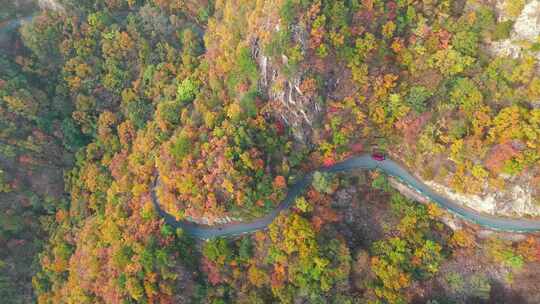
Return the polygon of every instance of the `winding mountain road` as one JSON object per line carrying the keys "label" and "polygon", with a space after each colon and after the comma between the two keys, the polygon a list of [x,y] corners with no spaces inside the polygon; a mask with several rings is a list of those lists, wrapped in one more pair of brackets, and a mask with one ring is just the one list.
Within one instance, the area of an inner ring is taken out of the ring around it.
{"label": "winding mountain road", "polygon": [[[335,164],[333,166],[320,169],[317,171],[333,173],[355,170],[355,169],[372,170],[378,169],[408,185],[413,189],[436,203],[441,207],[467,220],[495,230],[515,232],[531,232],[540,231],[540,219],[523,219],[495,216],[481,213],[475,210],[461,205],[435,192],[425,184],[406,171],[407,170],[391,159],[377,161],[368,154],[363,154]],[[164,218],[165,222],[175,228],[181,228],[189,234],[195,237],[205,239],[238,235],[253,232],[264,229],[284,210],[290,207],[307,186],[311,184],[313,174],[309,173],[302,179],[290,187],[286,197],[274,210],[265,216],[250,222],[233,223],[209,226],[186,221],[178,221],[172,215],[161,209],[155,190],[159,183],[159,177],[155,180],[152,192],[152,202],[159,215]],[[0,35],[8,33],[18,28],[23,22],[32,20],[32,15],[7,22],[0,26]]]}
{"label": "winding mountain road", "polygon": [[[373,170],[378,169],[408,185],[424,196],[435,202],[441,207],[465,219],[494,230],[517,232],[531,232],[540,231],[540,220],[530,219],[522,219],[503,217],[484,214],[470,208],[460,205],[437,193],[405,170],[402,166],[390,159],[379,161],[375,160],[368,154],[363,154],[335,164],[331,166],[317,170],[323,172],[336,173],[358,169],[367,170]],[[264,229],[284,210],[289,208],[295,200],[311,182],[314,174],[310,173],[298,182],[290,187],[286,197],[272,212],[265,216],[250,222],[233,223],[209,226],[186,221],[178,221],[170,214],[161,209],[155,189],[159,184],[159,178],[156,179],[152,193],[152,201],[160,216],[164,218],[165,222],[175,228],[181,228],[190,235],[203,239],[231,236],[249,233]]]}

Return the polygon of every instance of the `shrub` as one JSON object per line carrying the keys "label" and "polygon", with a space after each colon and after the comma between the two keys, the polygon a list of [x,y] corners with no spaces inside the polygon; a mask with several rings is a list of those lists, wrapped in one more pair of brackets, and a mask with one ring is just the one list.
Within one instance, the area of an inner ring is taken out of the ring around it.
{"label": "shrub", "polygon": [[492,34],[492,39],[496,41],[501,40],[508,39],[510,36],[511,31],[513,27],[514,22],[510,20],[506,20],[508,21],[501,22],[496,24],[495,28]]}
{"label": "shrub", "polygon": [[237,87],[240,83],[249,84],[248,90],[256,90],[259,73],[258,68],[256,63],[252,57],[250,49],[246,47],[239,49],[237,56],[236,66],[230,74],[227,80],[227,84],[229,91],[232,95],[235,95],[238,88]]}
{"label": "shrub", "polygon": [[418,113],[423,113],[426,109],[426,102],[433,94],[426,88],[422,86],[413,86],[410,90],[406,97],[406,102],[412,109]]}
{"label": "shrub", "polygon": [[240,242],[238,249],[239,257],[242,261],[247,261],[252,257],[253,253],[253,249],[254,245],[250,237],[244,237]]}
{"label": "shrub", "polygon": [[203,251],[204,256],[210,260],[216,262],[220,259],[228,260],[231,256],[231,251],[225,239],[213,239],[205,244]]}
{"label": "shrub", "polygon": [[525,5],[525,0],[506,0],[504,4],[504,9],[505,11],[510,17],[515,18],[519,16]]}
{"label": "shrub", "polygon": [[187,156],[192,149],[192,144],[190,139],[187,135],[182,132],[176,139],[172,144],[170,150],[171,154],[178,160],[182,160],[185,156]]}
{"label": "shrub", "polygon": [[459,119],[452,122],[448,131],[449,135],[454,139],[456,140],[464,138],[467,135],[468,129],[467,121],[464,119]]}
{"label": "shrub", "polygon": [[472,66],[475,61],[476,60],[472,57],[464,55],[457,51],[452,49],[448,49],[444,50],[439,50],[433,55],[429,58],[428,63],[430,67],[438,69],[444,76],[453,76],[463,72],[471,66]]}
{"label": "shrub", "polygon": [[313,210],[313,207],[303,196],[298,198],[295,201],[295,206],[301,211],[305,213],[310,212]]}
{"label": "shrub", "polygon": [[147,102],[141,100],[132,101],[127,103],[126,110],[128,119],[132,121],[134,126],[138,129],[142,129],[146,124],[153,110],[153,108],[151,104]]}
{"label": "shrub", "polygon": [[158,104],[156,114],[159,127],[164,131],[170,128],[178,125],[180,121],[180,113],[182,106],[179,102],[175,101],[165,101]]}
{"label": "shrub", "polygon": [[318,192],[323,193],[330,194],[334,192],[335,186],[334,176],[332,174],[328,173],[322,173],[318,171],[314,173],[313,178],[312,185]]}
{"label": "shrub", "polygon": [[464,291],[465,289],[465,283],[463,278],[459,273],[455,272],[451,272],[446,275],[445,280],[448,285],[450,289],[453,293],[460,293]]}
{"label": "shrub", "polygon": [[1,168],[0,171],[0,193],[4,192],[8,192],[12,189],[7,181],[7,176],[3,170]]}
{"label": "shrub", "polygon": [[197,82],[190,78],[187,78],[182,81],[178,87],[177,92],[177,100],[183,103],[188,103],[193,101],[199,91],[199,86]]}
{"label": "shrub", "polygon": [[485,275],[481,274],[477,274],[472,276],[469,280],[470,290],[472,296],[477,298],[480,299],[485,300],[489,299],[491,290],[491,285],[488,279]]}
{"label": "shrub", "polygon": [[72,119],[66,119],[62,122],[63,142],[64,146],[68,149],[72,151],[76,150],[86,145],[89,141],[89,137],[83,134],[80,129],[75,123]]}
{"label": "shrub", "polygon": [[458,78],[455,83],[450,93],[450,100],[454,105],[458,105],[462,107],[462,109],[471,114],[478,106],[480,106],[483,100],[483,95],[478,89],[476,83],[472,80],[468,78]]}
{"label": "shrub", "polygon": [[461,31],[455,34],[452,39],[452,44],[455,49],[466,55],[475,56],[478,50],[478,43],[479,41],[478,34],[472,31],[466,30],[465,31]]}
{"label": "shrub", "polygon": [[258,108],[257,110],[256,100],[258,96],[258,95],[257,91],[253,90],[244,95],[240,101],[240,106],[242,110],[242,113],[247,117],[255,117],[257,114]]}
{"label": "shrub", "polygon": [[373,188],[385,191],[389,191],[391,188],[388,182],[387,176],[381,173],[382,172],[377,172],[377,174],[373,180],[371,185]]}
{"label": "shrub", "polygon": [[510,244],[503,241],[499,239],[494,238],[489,240],[486,249],[488,254],[491,258],[494,261],[515,269],[519,269],[523,267],[524,263],[523,257],[517,253],[515,249]]}

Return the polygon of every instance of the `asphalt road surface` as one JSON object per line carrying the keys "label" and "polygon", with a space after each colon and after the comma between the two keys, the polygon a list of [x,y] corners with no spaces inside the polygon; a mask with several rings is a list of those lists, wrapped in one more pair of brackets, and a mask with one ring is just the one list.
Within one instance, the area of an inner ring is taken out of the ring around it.
{"label": "asphalt road surface", "polygon": [[[517,232],[532,232],[540,230],[540,220],[511,218],[485,214],[459,204],[437,193],[409,173],[401,166],[393,160],[387,158],[381,161],[377,161],[368,154],[363,154],[335,164],[333,166],[320,169],[317,171],[335,173],[354,170],[373,170],[378,169],[408,185],[443,208],[465,219],[494,230]],[[195,237],[205,239],[238,235],[253,232],[264,229],[284,210],[289,208],[295,200],[312,181],[312,172],[290,187],[286,197],[275,210],[263,217],[249,222],[221,224],[209,226],[186,221],[177,221],[173,216],[161,209],[154,188],[159,185],[159,178],[157,178],[152,193],[152,201],[160,216],[164,218],[166,223],[176,228],[181,228],[189,234]]]}

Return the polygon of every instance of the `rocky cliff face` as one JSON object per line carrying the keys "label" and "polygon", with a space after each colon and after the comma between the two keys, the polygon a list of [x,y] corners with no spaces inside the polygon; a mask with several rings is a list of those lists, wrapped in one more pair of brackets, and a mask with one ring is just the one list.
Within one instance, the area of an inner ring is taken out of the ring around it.
{"label": "rocky cliff face", "polygon": [[507,189],[490,193],[484,193],[480,196],[457,193],[450,188],[434,181],[425,181],[425,183],[433,189],[460,204],[469,207],[478,211],[493,215],[515,217],[520,217],[529,216],[536,217],[540,215],[540,207],[533,197],[533,188],[530,184],[530,178],[522,177],[522,183],[515,182]]}
{"label": "rocky cliff face", "polygon": [[38,0],[38,4],[41,9],[47,9],[57,11],[65,11],[65,9],[60,3],[55,0]]}
{"label": "rocky cliff face", "polygon": [[[251,45],[253,55],[259,67],[260,75],[260,85],[261,92],[266,93],[272,105],[275,115],[281,119],[292,131],[296,139],[300,142],[309,145],[313,127],[320,120],[322,108],[314,96],[302,90],[302,84],[306,76],[306,70],[300,68],[292,73],[285,73],[282,67],[287,66],[289,59],[284,54],[278,60],[265,55],[258,39],[254,39]],[[292,29],[294,42],[301,46],[301,51],[304,55],[307,51],[307,47],[308,34],[305,29],[299,26],[296,26]],[[279,26],[275,26],[274,31],[279,31]]]}
{"label": "rocky cliff face", "polygon": [[[540,0],[533,0],[526,4],[520,14],[515,20],[510,37],[507,39],[500,41],[493,42],[490,46],[491,51],[496,55],[501,56],[509,56],[515,58],[521,56],[524,50],[524,42],[532,43],[539,42],[540,36]],[[512,20],[513,18],[507,15],[504,4],[509,0],[499,1],[496,6],[497,7],[498,17],[499,21]],[[535,56],[540,62],[540,52],[535,52]]]}

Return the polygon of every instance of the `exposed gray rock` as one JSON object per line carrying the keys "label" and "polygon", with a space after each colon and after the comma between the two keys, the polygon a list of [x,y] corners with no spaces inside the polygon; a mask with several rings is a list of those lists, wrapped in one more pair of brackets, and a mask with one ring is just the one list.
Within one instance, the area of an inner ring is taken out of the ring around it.
{"label": "exposed gray rock", "polygon": [[537,40],[540,34],[540,0],[534,0],[527,4],[523,9],[523,10],[516,20],[514,26],[513,35],[515,39],[519,39],[528,40],[533,42]]}
{"label": "exposed gray rock", "polygon": [[[517,58],[522,55],[523,50],[520,42],[525,41],[531,43],[540,42],[540,0],[533,0],[525,5],[521,13],[515,21],[510,38],[500,41],[492,42],[490,45],[490,49],[493,54],[499,56],[508,56],[513,58]],[[500,1],[497,5],[499,13],[499,20],[502,21],[509,19],[504,14],[504,1]],[[540,62],[540,52],[536,52],[535,56]]]}
{"label": "exposed gray rock", "polygon": [[481,195],[471,195],[458,193],[448,187],[433,181],[424,181],[427,185],[456,202],[482,212],[494,215],[500,215],[513,217],[532,216],[540,216],[540,207],[536,202],[533,196],[533,185],[531,185],[532,176],[523,175],[518,177],[513,177],[508,182],[514,186],[504,190],[492,192],[486,192]]}
{"label": "exposed gray rock", "polygon": [[50,10],[64,12],[65,10],[65,9],[61,4],[54,0],[38,0],[38,4],[41,9],[48,9]]}
{"label": "exposed gray rock", "polygon": [[[262,53],[258,39],[252,43],[252,53],[258,65],[260,73],[260,80],[259,84],[261,91],[266,93],[270,101],[276,104],[275,112],[278,117],[291,128],[293,134],[297,140],[303,143],[308,143],[314,126],[320,118],[322,109],[313,96],[309,96],[301,91],[301,84],[305,76],[305,71],[300,70],[293,73],[292,75],[286,76],[282,70],[283,66],[287,65],[289,59],[283,54],[278,62]],[[306,52],[308,35],[305,29],[299,26],[294,26],[293,31],[293,40],[300,44],[302,52]]]}

